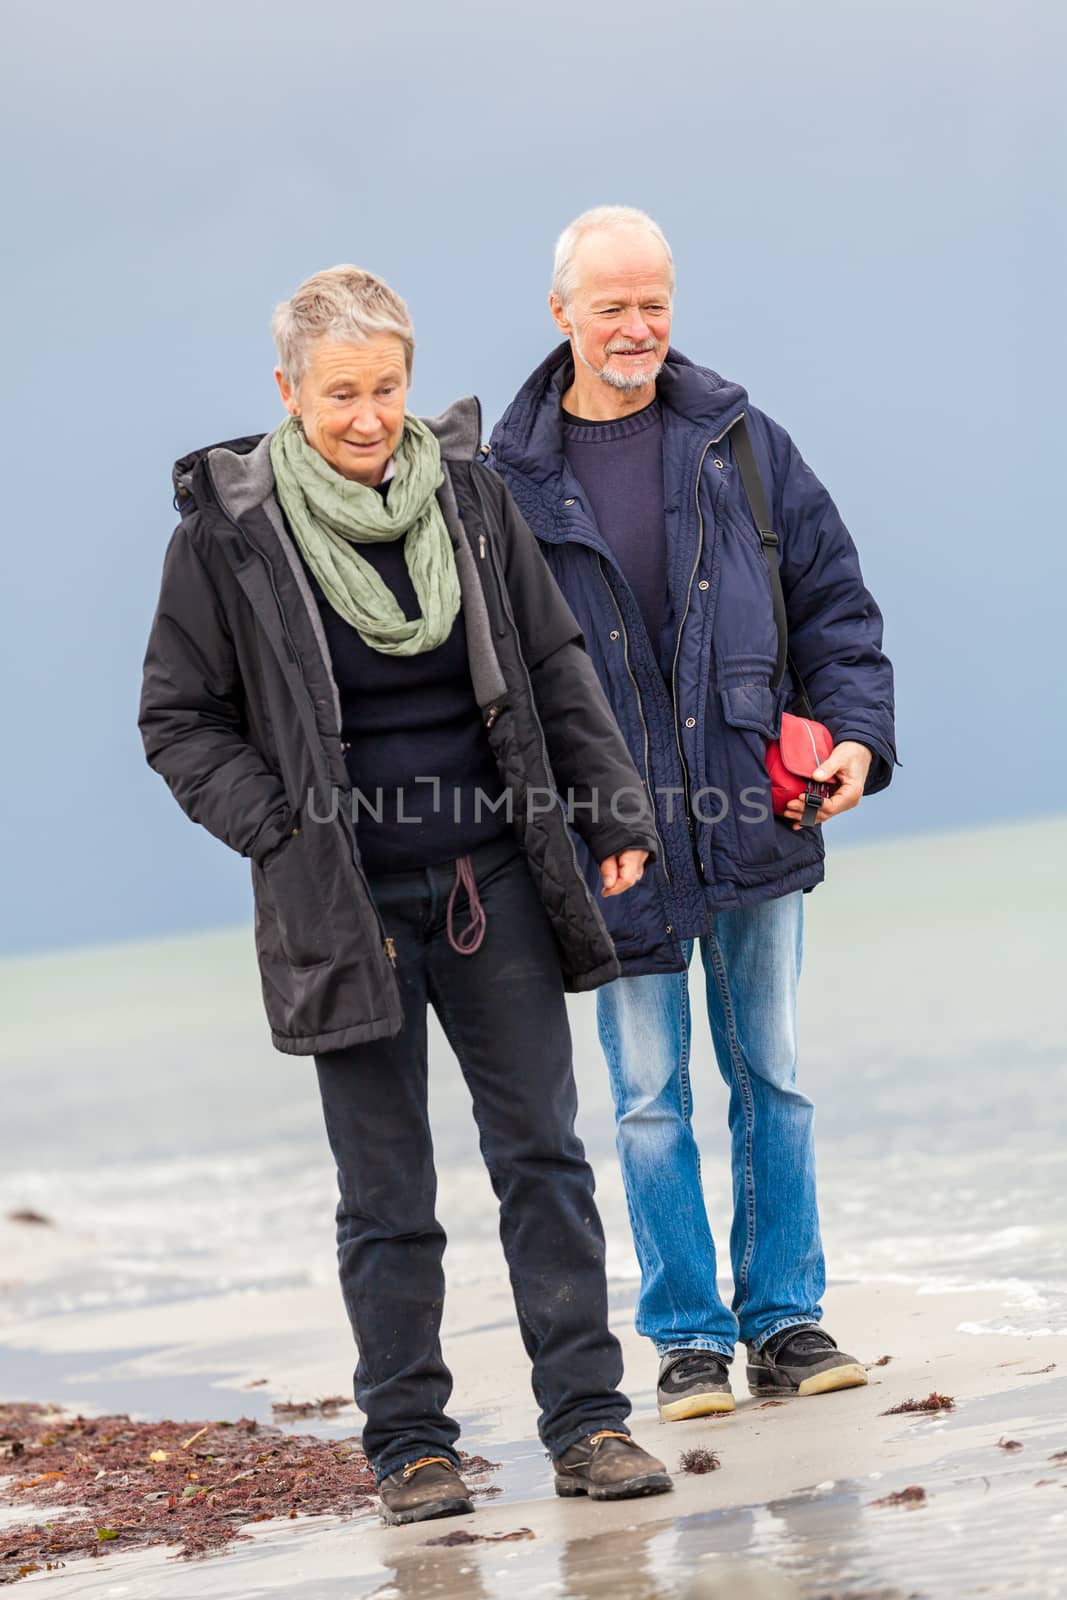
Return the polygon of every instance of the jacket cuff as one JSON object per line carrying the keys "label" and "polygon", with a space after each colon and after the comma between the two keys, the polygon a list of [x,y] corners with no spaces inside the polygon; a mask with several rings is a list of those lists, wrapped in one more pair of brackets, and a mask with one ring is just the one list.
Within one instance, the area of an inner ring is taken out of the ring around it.
{"label": "jacket cuff", "polygon": [[641,850],[647,852],[649,865],[658,858],[659,842],[655,836],[641,835],[635,834],[632,825],[626,831],[616,832],[598,831],[595,839],[587,841],[588,848],[596,858],[598,864],[611,856],[617,855],[627,850]]}
{"label": "jacket cuff", "polygon": [[835,745],[847,741],[860,743],[872,753],[872,760],[865,785],[864,793],[870,795],[885,789],[890,783],[894,766],[900,764],[893,749],[866,731],[832,727],[831,731]]}

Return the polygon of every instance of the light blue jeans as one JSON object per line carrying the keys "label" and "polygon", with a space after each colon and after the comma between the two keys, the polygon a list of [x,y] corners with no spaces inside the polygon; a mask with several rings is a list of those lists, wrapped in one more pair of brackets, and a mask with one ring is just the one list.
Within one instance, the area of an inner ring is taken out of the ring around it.
{"label": "light blue jeans", "polygon": [[[734,1206],[730,1245],[734,1290],[731,1310],[718,1295],[716,1254],[702,1191],[699,1154],[691,1126],[689,973],[622,978],[598,990],[598,1024],[615,1098],[618,1150],[642,1281],[635,1326],[662,1352],[679,1348],[711,1350],[731,1358],[737,1339],[757,1348],[781,1328],[820,1321],[825,1275],[816,1201],[812,1102],[796,1089],[796,1000],[802,953],[802,891],[743,910],[715,915],[713,935],[700,939],[709,1019],[719,1071],[728,1085]],[[694,944],[682,946],[688,962]]]}

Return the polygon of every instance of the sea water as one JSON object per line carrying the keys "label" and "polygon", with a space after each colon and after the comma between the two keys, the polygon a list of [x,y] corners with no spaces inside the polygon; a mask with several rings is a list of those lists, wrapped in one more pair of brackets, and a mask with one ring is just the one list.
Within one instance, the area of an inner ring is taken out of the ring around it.
{"label": "sea water", "polygon": [[[1031,1335],[1067,1329],[1067,1054],[1060,1008],[1067,953],[1067,821],[1056,821],[842,849],[831,857],[828,882],[806,897],[805,953],[801,989],[799,1085],[815,1102],[821,1216],[831,1279],[894,1278],[935,1289],[974,1287],[988,1294],[989,1315],[976,1326]],[[262,1016],[250,929],[14,959],[0,964],[0,1101],[3,1122],[0,1214],[29,1207],[95,1241],[82,1268],[4,1288],[0,1323],[81,1308],[140,1304],[244,1288],[274,1288],[333,1279],[334,1176],[321,1122],[312,1061],[274,1052]],[[431,1027],[431,1100],[451,1282],[471,1281],[498,1262],[497,1220],[463,1081],[439,1030]],[[610,1094],[596,1035],[594,996],[570,1000],[583,1136],[595,1166],[616,1294],[634,1290],[637,1275],[614,1153]],[[724,1244],[729,1230],[730,1181],[725,1087],[716,1067],[702,1005],[702,971],[694,956],[692,1080],[707,1202],[714,1232]]]}

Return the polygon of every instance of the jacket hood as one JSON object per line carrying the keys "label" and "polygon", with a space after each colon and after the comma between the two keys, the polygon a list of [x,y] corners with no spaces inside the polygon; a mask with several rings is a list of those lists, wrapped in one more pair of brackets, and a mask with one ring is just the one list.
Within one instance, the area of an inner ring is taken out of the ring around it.
{"label": "jacket hood", "polygon": [[[560,399],[573,378],[573,360],[569,342],[563,341],[527,379],[492,431],[491,447],[493,458],[536,481],[545,481],[559,474],[562,457]],[[731,424],[747,405],[747,392],[710,369],[698,366],[671,346],[657,383],[657,395],[666,407],[715,438]]]}
{"label": "jacket hood", "polygon": [[[194,474],[199,464],[210,459],[212,477],[220,497],[231,515],[238,516],[267,499],[274,483],[270,459],[270,433],[239,437],[195,450],[176,460],[172,474],[176,506],[180,509],[191,494]],[[481,406],[477,398],[472,396],[458,400],[438,416],[421,419],[438,439],[443,460],[473,460],[479,451],[481,440]]]}

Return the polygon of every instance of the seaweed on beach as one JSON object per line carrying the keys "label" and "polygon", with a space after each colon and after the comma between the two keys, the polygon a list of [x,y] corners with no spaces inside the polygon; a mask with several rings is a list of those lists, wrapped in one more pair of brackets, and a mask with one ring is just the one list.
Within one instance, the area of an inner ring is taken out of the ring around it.
{"label": "seaweed on beach", "polygon": [[272,1406],[272,1411],[275,1417],[284,1419],[305,1418],[315,1416],[330,1417],[342,1409],[353,1405],[352,1399],[344,1395],[327,1397],[312,1401],[300,1402],[275,1402]]}
{"label": "seaweed on beach", "polygon": [[679,1470],[686,1473],[699,1475],[711,1472],[720,1468],[721,1464],[720,1458],[716,1452],[705,1448],[693,1448],[683,1453],[679,1459]]}
{"label": "seaweed on beach", "polygon": [[997,1447],[1007,1452],[1021,1451],[1024,1447],[1021,1441],[1001,1437],[997,1442]]}
{"label": "seaweed on beach", "polygon": [[911,1485],[869,1503],[875,1507],[898,1506],[905,1506],[909,1508],[914,1508],[925,1503],[927,1498],[926,1491],[922,1486]]}
{"label": "seaweed on beach", "polygon": [[868,1365],[872,1368],[879,1368],[887,1366],[894,1358],[887,1353]]}
{"label": "seaweed on beach", "polygon": [[10,1211],[7,1215],[8,1221],[24,1224],[43,1226],[54,1226],[51,1218],[35,1210],[28,1208],[20,1208]]}
{"label": "seaweed on beach", "polygon": [[909,1399],[901,1402],[880,1414],[887,1416],[900,1414],[931,1413],[941,1411],[950,1411],[955,1409],[955,1399],[932,1390],[929,1396],[922,1400]]}
{"label": "seaweed on beach", "polygon": [[[180,1558],[211,1554],[248,1535],[240,1530],[255,1522],[330,1514],[345,1517],[374,1508],[377,1498],[374,1476],[356,1440],[294,1435],[244,1417],[236,1422],[134,1422],[127,1416],[73,1417],[50,1406],[0,1403],[0,1504],[56,1513],[46,1521],[29,1522],[0,1531],[0,1586],[72,1559],[161,1545],[177,1546]],[[463,1468],[469,1475],[491,1470],[493,1464],[479,1457],[462,1457]]]}
{"label": "seaweed on beach", "polygon": [[451,1547],[488,1543],[509,1542],[532,1539],[536,1537],[531,1529],[523,1527],[510,1532],[498,1534],[476,1534],[464,1529],[456,1529],[445,1535],[425,1540],[426,1545],[432,1546]]}

